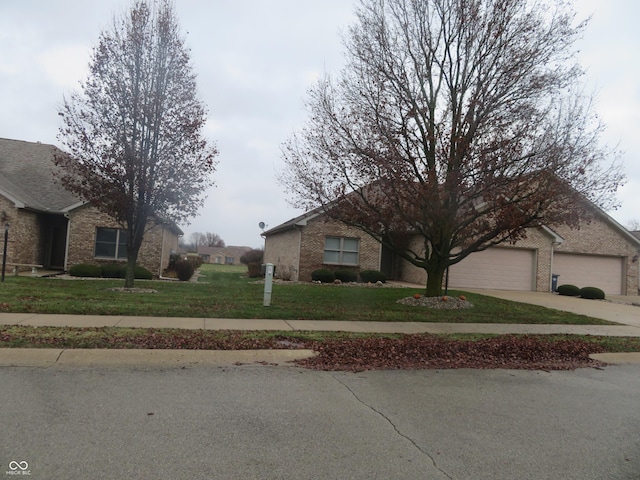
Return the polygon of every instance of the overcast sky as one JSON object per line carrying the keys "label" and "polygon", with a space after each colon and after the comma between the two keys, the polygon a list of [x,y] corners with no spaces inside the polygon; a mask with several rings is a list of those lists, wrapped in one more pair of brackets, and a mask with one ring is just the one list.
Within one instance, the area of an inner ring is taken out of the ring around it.
{"label": "overcast sky", "polygon": [[[179,20],[192,52],[192,62],[197,73],[199,93],[209,110],[210,117],[205,135],[219,147],[219,167],[215,175],[216,187],[209,191],[205,206],[191,224],[181,226],[187,235],[196,231],[217,233],[230,245],[263,246],[258,223],[263,221],[271,228],[301,213],[286,204],[287,195],[277,181],[277,172],[282,166],[280,145],[307,119],[304,104],[307,90],[323,72],[337,72],[343,63],[340,35],[353,20],[353,10],[356,0],[175,0]],[[60,124],[57,114],[64,94],[78,89],[78,82],[86,77],[89,56],[101,30],[107,26],[114,14],[126,10],[129,0],[0,0],[0,137],[59,145],[57,135]],[[622,207],[609,214],[625,226],[640,219],[640,37],[637,21],[640,17],[640,3],[636,0],[575,0],[580,19],[593,14],[590,26],[579,46],[581,63],[587,70],[588,88],[597,90],[597,110],[608,127],[604,140],[621,148],[628,182],[617,194]]]}

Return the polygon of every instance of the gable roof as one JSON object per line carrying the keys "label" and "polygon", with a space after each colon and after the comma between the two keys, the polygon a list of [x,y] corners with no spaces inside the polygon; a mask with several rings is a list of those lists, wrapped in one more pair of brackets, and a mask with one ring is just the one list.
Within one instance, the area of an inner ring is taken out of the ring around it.
{"label": "gable roof", "polygon": [[63,213],[83,203],[81,199],[63,188],[53,177],[54,171],[58,168],[53,164],[54,154],[62,152],[56,147],[52,145],[0,138],[0,193],[15,203],[18,208],[26,208],[43,212],[58,213]]}
{"label": "gable roof", "polygon": [[251,250],[251,247],[243,246],[212,247],[198,246],[196,250],[198,254],[203,255],[213,255],[217,253],[230,257],[236,258],[240,258],[243,254]]}
{"label": "gable roof", "polygon": [[306,226],[309,221],[325,213],[323,207],[318,207],[312,210],[281,224],[266,231],[262,232],[261,236],[266,237],[286,230],[293,229],[297,226]]}

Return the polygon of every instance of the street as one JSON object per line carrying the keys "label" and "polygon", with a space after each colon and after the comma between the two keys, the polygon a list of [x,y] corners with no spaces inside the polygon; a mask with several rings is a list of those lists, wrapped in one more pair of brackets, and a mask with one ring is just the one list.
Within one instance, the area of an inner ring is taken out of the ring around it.
{"label": "street", "polygon": [[562,372],[495,370],[436,370],[345,373],[312,371],[291,367],[245,366],[220,367],[100,367],[0,368],[0,477],[40,479],[370,479],[564,479],[640,479],[640,366],[618,366]]}

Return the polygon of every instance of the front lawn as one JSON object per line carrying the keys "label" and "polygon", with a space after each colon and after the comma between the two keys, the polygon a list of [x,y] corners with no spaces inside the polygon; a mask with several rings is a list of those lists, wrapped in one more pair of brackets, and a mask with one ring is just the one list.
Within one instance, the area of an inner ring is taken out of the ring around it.
{"label": "front lawn", "polygon": [[475,307],[463,310],[440,310],[399,304],[396,300],[422,293],[422,289],[363,286],[300,284],[274,284],[270,308],[263,306],[264,285],[245,277],[242,269],[203,265],[198,283],[188,283],[172,281],[136,281],[136,287],[156,290],[158,293],[134,293],[114,291],[110,288],[123,286],[123,280],[68,280],[53,278],[6,277],[6,282],[0,285],[0,312],[27,312],[32,313],[114,315],[212,318],[243,318],[378,321],[392,321],[479,323],[572,324],[607,324],[611,322],[583,316],[466,292],[448,292],[453,296],[464,294]]}

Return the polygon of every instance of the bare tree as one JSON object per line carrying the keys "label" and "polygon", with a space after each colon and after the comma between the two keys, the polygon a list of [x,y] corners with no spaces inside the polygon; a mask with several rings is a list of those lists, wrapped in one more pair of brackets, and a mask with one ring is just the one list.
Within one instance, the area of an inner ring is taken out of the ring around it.
{"label": "bare tree", "polygon": [[201,232],[195,232],[190,235],[192,245],[196,246],[215,247],[225,247],[225,243],[223,239],[217,234],[210,232],[203,233]]}
{"label": "bare tree", "polygon": [[134,268],[145,232],[154,222],[165,221],[181,222],[194,215],[202,204],[204,190],[212,184],[211,174],[215,171],[216,148],[207,144],[201,133],[208,115],[197,95],[196,80],[172,4],[169,0],[156,2],[136,1],[128,12],[114,19],[112,25],[101,33],[90,62],[90,74],[77,92],[66,98],[60,112],[63,122],[59,138],[66,148],[68,155],[56,158],[57,163],[64,167],[63,184],[99,209],[113,216],[127,231],[127,271],[125,286],[133,286]]}
{"label": "bare tree", "polygon": [[[589,214],[582,206],[587,199],[605,208],[613,204],[615,191],[622,178],[615,154],[597,142],[603,128],[593,112],[590,96],[582,96],[579,83],[583,72],[573,59],[573,44],[585,29],[585,23],[576,24],[574,11],[567,2],[516,0],[362,0],[356,12],[357,20],[344,39],[347,64],[336,79],[326,76],[309,91],[309,121],[282,147],[286,168],[282,173],[283,183],[293,192],[292,204],[304,208],[323,207],[329,216],[364,230],[404,259],[427,271],[426,295],[440,295],[446,269],[471,254],[497,244],[523,238],[530,227],[565,224],[576,227]],[[608,154],[612,156],[612,165],[605,165]],[[420,247],[411,240],[420,237]]]}

